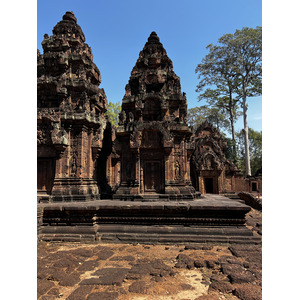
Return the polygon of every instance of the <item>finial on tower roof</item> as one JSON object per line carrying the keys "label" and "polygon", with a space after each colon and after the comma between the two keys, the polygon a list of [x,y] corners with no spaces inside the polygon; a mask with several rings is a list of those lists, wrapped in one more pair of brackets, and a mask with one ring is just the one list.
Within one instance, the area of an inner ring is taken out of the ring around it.
{"label": "finial on tower roof", "polygon": [[74,14],[73,11],[67,11],[63,17],[63,20],[71,20],[75,22],[76,23],[77,23],[77,19]]}
{"label": "finial on tower roof", "polygon": [[148,39],[148,42],[151,43],[159,42],[159,38],[154,30],[150,35]]}

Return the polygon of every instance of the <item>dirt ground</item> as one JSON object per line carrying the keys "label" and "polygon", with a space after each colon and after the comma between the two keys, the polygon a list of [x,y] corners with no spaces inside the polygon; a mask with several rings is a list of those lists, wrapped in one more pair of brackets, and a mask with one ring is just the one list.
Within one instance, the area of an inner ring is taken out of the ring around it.
{"label": "dirt ground", "polygon": [[[86,299],[90,300],[97,299],[142,300],[146,299],[203,300],[232,299],[257,300],[262,298],[261,245],[180,245],[110,244],[51,243],[38,242],[38,250],[37,257],[38,261],[37,276],[38,284],[37,299],[42,300],[60,299],[77,300]],[[257,234],[262,235],[261,212],[252,209],[247,216],[247,226]]]}

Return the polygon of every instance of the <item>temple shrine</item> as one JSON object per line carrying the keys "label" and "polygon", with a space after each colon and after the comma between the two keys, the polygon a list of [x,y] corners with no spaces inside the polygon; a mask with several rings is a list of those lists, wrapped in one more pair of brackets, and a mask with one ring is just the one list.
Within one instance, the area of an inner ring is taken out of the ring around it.
{"label": "temple shrine", "polygon": [[128,83],[125,88],[126,92],[122,102],[122,109],[120,116],[119,127],[117,128],[115,148],[121,159],[121,182],[114,198],[131,199],[148,198],[157,194],[157,198],[164,199],[194,199],[195,191],[191,184],[189,162],[193,147],[191,136],[192,132],[186,122],[187,108],[187,102],[185,93],[181,93],[180,78],[174,73],[172,62],[168,56],[156,33],[152,31],[133,69]]}
{"label": "temple shrine", "polygon": [[190,163],[191,167],[191,176],[193,187],[202,194],[224,194],[244,191],[251,192],[262,192],[262,182],[261,175],[262,174],[245,178],[235,164],[226,157],[225,153],[227,149],[227,143],[219,131],[211,124],[206,121],[200,125],[193,136],[194,142],[194,149],[192,154]]}
{"label": "temple shrine", "polygon": [[237,167],[228,159],[226,158],[225,153],[227,146],[219,131],[207,122],[205,122],[200,125],[195,133],[195,148],[191,158],[191,169],[193,181],[193,184],[197,190],[204,194],[208,193],[217,194],[234,191],[235,189],[235,181],[236,175],[239,171]]}
{"label": "temple shrine", "polygon": [[251,209],[241,201],[227,198],[219,194],[254,188],[255,182],[241,178],[235,165],[225,157],[226,144],[217,130],[207,123],[202,124],[195,133],[189,127],[186,120],[187,112],[186,94],[181,92],[180,78],[173,72],[173,65],[156,33],[151,33],[132,70],[123,99],[118,128],[113,127],[105,115],[107,107],[107,100],[104,90],[99,87],[101,80],[100,72],[94,62],[91,49],[85,42],[85,37],[73,12],[67,12],[54,28],[52,37],[45,34],[42,44],[43,54],[37,52],[37,157],[38,235],[40,239],[48,241],[84,241],[156,243],[211,242],[254,243],[261,240],[244,226],[246,213]]}

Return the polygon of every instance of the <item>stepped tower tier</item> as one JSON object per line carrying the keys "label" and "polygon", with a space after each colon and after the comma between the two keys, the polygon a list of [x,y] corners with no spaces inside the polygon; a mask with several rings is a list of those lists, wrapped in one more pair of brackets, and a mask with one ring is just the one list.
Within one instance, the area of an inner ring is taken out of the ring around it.
{"label": "stepped tower tier", "polygon": [[53,29],[53,34],[49,37],[46,33],[42,42],[43,54],[38,51],[37,58],[37,115],[38,173],[38,194],[40,201],[82,201],[99,199],[99,191],[96,181],[96,158],[102,146],[102,138],[106,123],[104,115],[107,105],[107,100],[104,90],[99,88],[101,81],[100,71],[94,63],[91,49],[85,42],[85,37],[73,12],[66,12],[62,19]]}
{"label": "stepped tower tier", "polygon": [[194,199],[195,191],[191,184],[189,165],[189,160],[193,147],[191,138],[192,133],[186,122],[187,110],[187,102],[185,93],[181,93],[180,78],[174,73],[172,61],[168,56],[156,33],[152,31],[133,69],[128,83],[125,88],[125,95],[122,101],[122,110],[120,114],[115,147],[121,158],[121,184],[115,196],[117,198],[150,198],[156,195],[169,199],[171,194],[173,199]]}

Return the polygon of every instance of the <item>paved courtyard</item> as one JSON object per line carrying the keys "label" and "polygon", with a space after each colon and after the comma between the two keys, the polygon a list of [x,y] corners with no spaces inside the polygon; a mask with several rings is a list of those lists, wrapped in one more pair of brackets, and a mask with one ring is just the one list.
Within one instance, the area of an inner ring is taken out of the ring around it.
{"label": "paved courtyard", "polygon": [[[121,244],[91,244],[69,243],[54,243],[38,242],[38,264],[37,275],[39,300],[62,299],[76,300],[83,299],[117,299],[121,300],[142,299],[189,299],[194,300],[235,299],[254,300],[261,299],[262,274],[261,269],[261,245],[193,245],[189,244],[163,245]],[[252,209],[247,216],[247,226],[257,234],[262,235],[261,212]]]}

